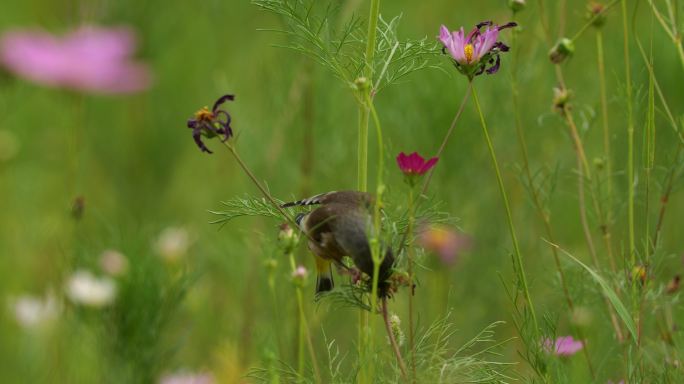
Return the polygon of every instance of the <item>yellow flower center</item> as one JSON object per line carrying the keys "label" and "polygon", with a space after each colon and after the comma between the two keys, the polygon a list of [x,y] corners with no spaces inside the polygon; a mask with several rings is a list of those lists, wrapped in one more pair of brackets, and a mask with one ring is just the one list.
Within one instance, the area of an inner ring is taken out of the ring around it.
{"label": "yellow flower center", "polygon": [[466,44],[464,47],[464,52],[466,60],[466,61],[470,63],[472,61],[474,52],[474,48],[472,44]]}
{"label": "yellow flower center", "polygon": [[215,118],[214,114],[206,107],[204,107],[195,113],[195,119],[198,121],[211,121]]}

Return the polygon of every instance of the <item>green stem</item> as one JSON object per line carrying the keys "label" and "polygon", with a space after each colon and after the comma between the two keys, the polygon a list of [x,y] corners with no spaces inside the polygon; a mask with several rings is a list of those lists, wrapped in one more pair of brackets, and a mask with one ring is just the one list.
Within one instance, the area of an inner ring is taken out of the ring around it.
{"label": "green stem", "polygon": [[[358,175],[357,186],[360,191],[367,192],[368,148],[368,138],[369,110],[364,100],[371,94],[372,89],[368,87],[362,90],[363,94],[359,104],[359,121],[358,154]],[[374,65],[373,64],[375,55],[377,32],[377,28],[379,16],[380,0],[371,0],[368,24],[368,29],[365,54],[365,67],[363,72],[368,84],[373,84]]]}
{"label": "green stem", "polygon": [[[368,161],[368,139],[369,111],[367,100],[371,98],[373,79],[373,64],[376,46],[377,29],[379,16],[380,0],[371,0],[370,5],[368,24],[368,30],[366,42],[364,75],[369,86],[360,91],[364,93],[359,100],[359,127],[358,150],[358,177],[357,184],[359,191],[367,192]],[[365,351],[370,350],[369,341],[372,336],[372,331],[369,327],[368,316],[362,309],[359,315],[359,352],[361,363],[359,378],[359,382],[363,383],[367,383],[371,381],[372,373],[368,369],[368,359]],[[376,300],[376,295],[373,295],[371,299],[372,303]],[[380,196],[378,196],[377,204],[380,204]],[[375,304],[370,307],[375,309]],[[363,331],[368,328],[368,332]]]}
{"label": "green stem", "polygon": [[496,176],[502,200],[505,208],[509,230],[514,249],[515,260],[520,279],[523,289],[524,296],[528,306],[533,321],[534,329],[534,333],[538,334],[540,329],[533,303],[530,295],[525,271],[513,221],[507,195],[496,156],[488,131],[486,123],[475,88],[471,87],[473,97],[480,120],[482,129],[487,145]]}
{"label": "green stem", "polygon": [[[316,383],[320,383],[322,382],[312,341],[304,308],[304,303],[302,289],[298,284],[296,287],[296,294],[298,310],[298,320],[299,324],[298,331],[298,342],[297,346],[298,356],[298,371],[299,379],[303,381],[304,375],[304,354],[305,342],[308,347],[309,352],[313,367]],[[288,257],[292,271],[292,272],[296,271],[296,263],[293,252],[288,252]]]}
{"label": "green stem", "polygon": [[[628,187],[628,214],[629,248],[629,259],[632,267],[636,266],[635,236],[634,225],[634,129],[632,97],[631,72],[629,57],[629,40],[627,10],[626,0],[621,0],[624,44],[623,43],[626,89],[628,127],[627,125],[628,141],[628,154],[627,165]],[[632,284],[636,290],[636,281]]]}
{"label": "green stem", "polygon": [[[527,187],[532,197],[533,202],[538,214],[543,222],[546,235],[552,243],[555,243],[555,238],[549,216],[546,212],[542,203],[531,172],[529,162],[529,156],[519,108],[519,95],[517,71],[518,65],[518,60],[517,55],[513,55],[512,63],[511,76],[512,98],[515,121],[516,132],[521,151]],[[557,248],[549,244],[553,256],[555,265],[568,309],[571,314],[574,310],[574,304],[568,288],[566,278],[560,262],[560,259]],[[591,376],[595,379],[595,372],[591,360],[588,348],[585,346],[583,353]],[[517,30],[513,29],[511,45],[516,47],[517,35]],[[575,331],[580,339],[585,339],[584,333],[580,327],[575,327]],[[515,21],[515,13],[512,20]]]}
{"label": "green stem", "polygon": [[359,123],[358,128],[359,133],[358,138],[358,174],[357,187],[359,191],[366,192],[367,188],[368,153],[368,135],[369,113],[364,104],[360,103],[358,113],[359,114],[358,119]]}
{"label": "green stem", "polygon": [[409,317],[409,338],[410,360],[412,375],[412,382],[415,383],[417,378],[416,371],[415,346],[414,339],[414,269],[413,271],[414,257],[413,241],[415,214],[414,209],[415,207],[413,186],[409,189],[408,210],[408,223],[407,234],[408,238],[407,243],[408,265],[409,283],[408,295]]}
{"label": "green stem", "polygon": [[396,358],[399,367],[403,378],[405,382],[408,382],[409,378],[407,371],[406,366],[404,362],[398,345],[392,331],[387,308],[387,298],[383,296],[382,303],[382,309],[381,309],[386,331]]}
{"label": "green stem", "polygon": [[[631,72],[629,57],[629,38],[627,8],[626,0],[621,0],[623,32],[623,44],[626,88],[627,110],[627,116],[628,122],[627,126],[628,144],[627,164],[628,190],[628,222],[629,244],[629,267],[631,282],[632,310],[633,319],[639,326],[637,334],[641,335],[639,320],[639,293],[638,280],[633,272],[633,268],[637,267],[637,259],[635,241],[634,208],[635,193],[634,158],[634,125],[632,95]],[[640,340],[636,340],[638,346]],[[640,335],[636,337],[640,339]]]}
{"label": "green stem", "polygon": [[605,165],[605,172],[607,176],[606,185],[606,203],[607,207],[603,221],[602,229],[605,246],[612,271],[615,272],[617,268],[614,256],[612,250],[610,227],[612,223],[613,192],[612,177],[612,162],[610,146],[610,130],[608,108],[606,80],[605,79],[605,68],[602,31],[599,27],[596,34],[597,56],[597,61],[599,76],[600,98],[601,104],[603,131],[603,145]]}

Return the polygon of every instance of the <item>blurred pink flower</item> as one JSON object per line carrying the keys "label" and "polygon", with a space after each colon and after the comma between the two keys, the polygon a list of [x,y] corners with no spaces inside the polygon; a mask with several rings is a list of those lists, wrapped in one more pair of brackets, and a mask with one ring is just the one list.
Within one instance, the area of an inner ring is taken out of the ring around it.
{"label": "blurred pink flower", "polygon": [[578,340],[574,340],[572,336],[564,336],[556,338],[555,342],[548,338],[544,340],[543,346],[547,353],[551,353],[560,356],[569,356],[574,354],[583,348],[584,345],[582,341]]}
{"label": "blurred pink flower", "polygon": [[141,91],[149,87],[151,78],[147,65],[130,60],[136,45],[134,33],[126,28],[107,28],[91,26],[84,26],[62,37],[58,37],[41,30],[9,30],[0,37],[0,63],[13,73],[39,84],[95,93],[131,93]]}
{"label": "blurred pink flower", "polygon": [[216,383],[212,375],[208,373],[177,373],[175,374],[165,375],[160,379],[159,383],[162,384],[211,384]]}
{"label": "blurred pink flower", "polygon": [[433,252],[437,254],[442,262],[447,265],[452,265],[458,260],[458,256],[464,251],[470,249],[472,242],[471,238],[465,235],[459,233],[445,226],[439,225],[432,225],[419,230],[418,244],[429,252]]}

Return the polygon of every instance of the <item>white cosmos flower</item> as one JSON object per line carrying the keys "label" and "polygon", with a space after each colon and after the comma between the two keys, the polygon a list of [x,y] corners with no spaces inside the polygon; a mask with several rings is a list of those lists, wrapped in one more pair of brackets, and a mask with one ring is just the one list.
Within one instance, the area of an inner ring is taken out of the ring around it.
{"label": "white cosmos flower", "polygon": [[185,255],[190,245],[190,237],[187,230],[181,227],[169,227],[162,231],[157,240],[155,246],[156,250],[162,258],[168,262],[175,262]]}
{"label": "white cosmos flower", "polygon": [[45,297],[41,297],[30,295],[21,295],[10,300],[11,308],[13,310],[15,319],[19,325],[25,328],[35,328],[46,324],[57,318],[59,310],[57,301],[52,292],[48,292]]}
{"label": "white cosmos flower", "polygon": [[72,274],[67,283],[66,290],[67,296],[76,304],[94,307],[102,307],[112,303],[116,295],[116,287],[115,283],[111,278],[105,277],[99,278],[94,276],[90,271],[84,270],[78,270]]}

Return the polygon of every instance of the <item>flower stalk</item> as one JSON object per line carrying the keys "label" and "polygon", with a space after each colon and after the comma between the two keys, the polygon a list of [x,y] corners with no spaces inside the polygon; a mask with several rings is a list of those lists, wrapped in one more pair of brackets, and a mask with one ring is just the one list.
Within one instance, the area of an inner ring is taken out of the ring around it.
{"label": "flower stalk", "polygon": [[486,123],[475,88],[471,84],[471,90],[476,109],[480,119],[482,131],[486,142],[496,177],[502,201],[505,209],[509,231],[514,250],[514,257],[519,275],[520,280],[523,288],[523,293],[530,312],[534,327],[534,333],[538,334],[540,330],[533,302],[529,291],[526,274],[519,245],[506,191],[501,174],[496,155],[487,127]]}

